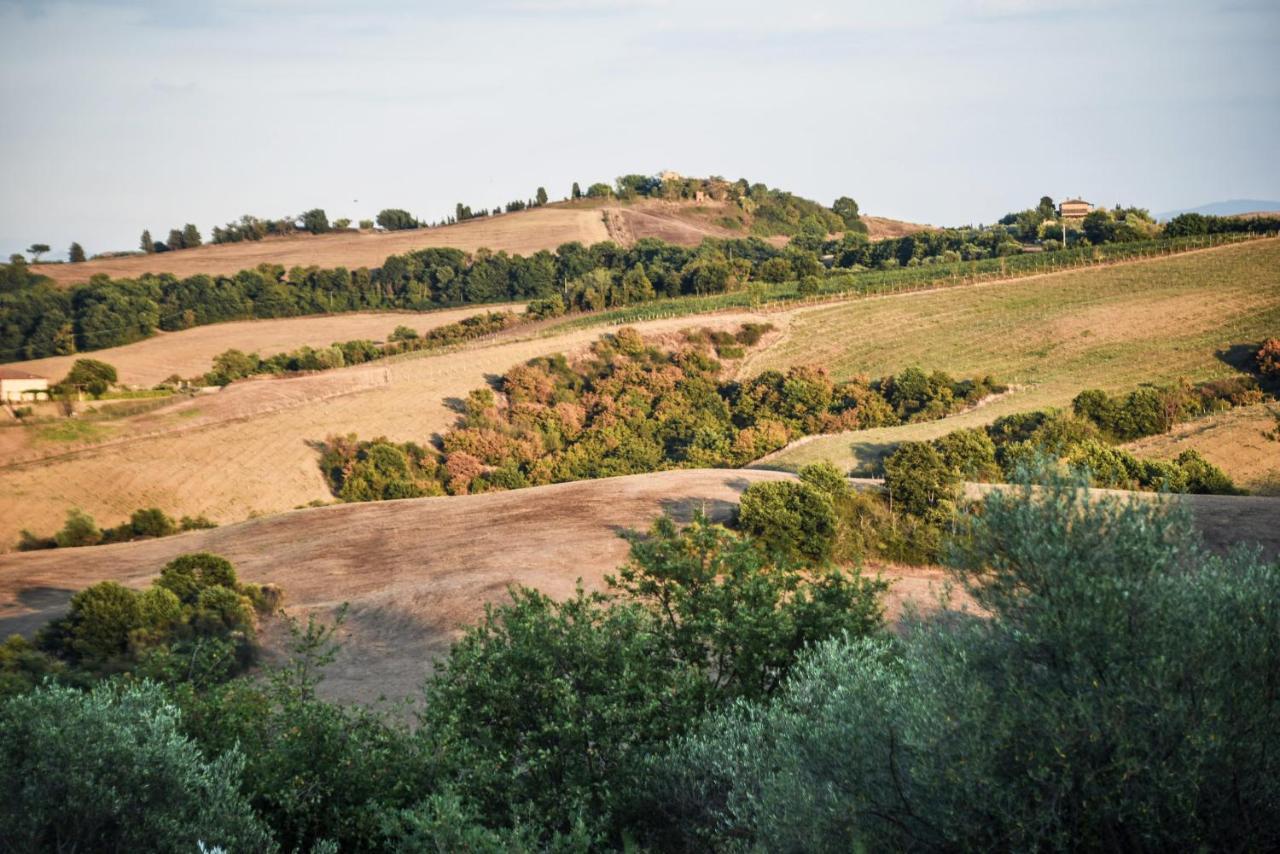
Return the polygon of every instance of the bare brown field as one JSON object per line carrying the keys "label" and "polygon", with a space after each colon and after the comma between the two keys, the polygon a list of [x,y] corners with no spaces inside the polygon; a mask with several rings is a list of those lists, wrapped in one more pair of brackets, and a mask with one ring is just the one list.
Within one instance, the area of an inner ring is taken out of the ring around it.
{"label": "bare brown field", "polygon": [[398,326],[409,326],[420,333],[489,310],[523,310],[524,304],[504,305],[475,305],[429,312],[367,312],[226,322],[175,332],[160,332],[150,338],[123,346],[68,356],[49,357],[12,364],[24,370],[56,381],[63,377],[77,358],[88,357],[104,361],[116,367],[121,385],[148,389],[174,374],[187,378],[209,371],[214,356],[232,348],[267,356],[305,346],[320,347],[340,341],[363,339],[382,341]]}
{"label": "bare brown field", "polygon": [[[117,524],[139,507],[157,506],[174,516],[204,514],[219,522],[240,521],[251,515],[277,513],[312,502],[332,500],[318,470],[315,443],[331,435],[353,432],[368,438],[383,435],[398,441],[425,441],[452,425],[458,417],[451,404],[471,390],[534,356],[583,350],[608,327],[596,327],[545,337],[505,338],[477,343],[454,350],[294,378],[236,383],[221,392],[180,404],[197,414],[184,417],[178,408],[145,415],[116,428],[116,434],[165,432],[28,465],[0,467],[0,551],[13,547],[22,528],[40,532],[57,530],[71,507],[81,507],[103,525]],[[647,334],[663,334],[696,325],[727,327],[752,319],[786,323],[782,316],[741,313],[704,318],[670,318],[632,325]],[[335,395],[366,379],[368,389]]]}
{"label": "bare brown field", "polygon": [[[1186,450],[1196,450],[1212,463],[1223,469],[1237,485],[1259,495],[1280,496],[1280,442],[1263,435],[1280,427],[1280,407],[1275,404],[1260,404],[1237,409],[1177,426],[1168,434],[1141,439],[1124,446],[1140,456],[1170,460]],[[1274,522],[1280,529],[1280,516]]]}
{"label": "bare brown field", "polygon": [[521,212],[465,221],[456,225],[381,233],[355,232],[295,236],[208,246],[166,253],[91,260],[77,264],[34,264],[31,270],[48,276],[62,286],[88,281],[93,274],[104,273],[114,278],[127,278],[149,273],[171,273],[181,278],[199,273],[230,274],[265,263],[292,266],[350,267],[379,267],[389,255],[430,247],[450,247],[472,252],[482,247],[527,255],[574,240],[589,244],[610,239],[599,210],[548,206]]}
{"label": "bare brown field", "polygon": [[[628,548],[620,532],[645,529],[663,512],[685,521],[699,508],[719,522],[730,518],[741,492],[752,482],[789,477],[775,472],[731,470],[683,470],[461,497],[418,499],[314,508],[163,539],[107,546],[0,556],[0,634],[28,633],[63,611],[72,592],[107,578],[139,588],[155,576],[165,562],[182,553],[206,549],[230,558],[245,580],[282,586],[290,613],[331,617],[343,603],[350,603],[344,650],[328,673],[322,690],[334,699],[367,701],[414,696],[433,662],[465,626],[480,618],[485,603],[501,601],[512,584],[532,586],[556,598],[569,597],[580,579],[587,590],[603,588],[603,576],[625,562]],[[1277,499],[1187,496],[1199,526],[1209,532],[1255,532],[1270,555],[1280,554],[1280,526],[1274,525]],[[908,604],[927,610],[946,592],[948,576],[942,569],[874,564],[866,569],[893,582],[887,604],[891,620]],[[279,649],[279,633],[267,632],[267,643]]]}
{"label": "bare brown field", "polygon": [[925,231],[939,230],[935,226],[915,223],[875,216],[861,215],[860,218],[868,228],[868,238],[873,241],[901,237]]}

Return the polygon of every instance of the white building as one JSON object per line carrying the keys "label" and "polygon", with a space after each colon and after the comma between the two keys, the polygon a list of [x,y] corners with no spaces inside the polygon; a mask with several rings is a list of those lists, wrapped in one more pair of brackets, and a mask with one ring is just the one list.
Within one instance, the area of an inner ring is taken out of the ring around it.
{"label": "white building", "polygon": [[48,382],[46,378],[22,371],[4,367],[0,367],[0,402],[15,403],[26,401],[48,399]]}

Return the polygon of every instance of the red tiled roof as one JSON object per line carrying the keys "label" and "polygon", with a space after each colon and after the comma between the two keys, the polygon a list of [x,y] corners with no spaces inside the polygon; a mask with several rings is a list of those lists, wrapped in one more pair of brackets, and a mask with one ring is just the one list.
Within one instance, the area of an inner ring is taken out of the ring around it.
{"label": "red tiled roof", "polygon": [[0,379],[16,380],[27,379],[45,379],[44,377],[18,370],[4,367],[0,367]]}

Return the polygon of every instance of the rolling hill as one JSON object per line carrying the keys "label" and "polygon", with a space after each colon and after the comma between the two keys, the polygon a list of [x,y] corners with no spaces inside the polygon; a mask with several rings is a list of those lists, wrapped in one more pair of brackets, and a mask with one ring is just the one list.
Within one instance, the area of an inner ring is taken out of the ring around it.
{"label": "rolling hill", "polygon": [[1155,215],[1158,220],[1164,221],[1185,213],[1196,213],[1204,215],[1223,216],[1229,216],[1265,212],[1280,212],[1280,201],[1251,199],[1237,199],[1210,203],[1191,208],[1185,208],[1166,211]]}
{"label": "rolling hill", "polygon": [[[828,459],[847,469],[868,465],[895,443],[987,422],[1003,414],[1065,403],[1086,386],[1120,391],[1144,382],[1213,378],[1233,371],[1214,354],[1222,348],[1261,339],[1280,326],[1280,241],[1267,240],[1182,255],[939,291],[847,300],[809,307],[657,319],[632,325],[652,335],[701,324],[726,327],[746,321],[768,321],[780,330],[739,369],[744,374],[799,364],[826,364],[837,378],[890,373],[914,364],[963,376],[989,373],[1021,388],[989,405],[942,421],[816,438],[770,459],[770,465],[789,469],[815,459]],[[331,499],[317,466],[314,444],[335,433],[423,442],[455,423],[459,398],[511,367],[536,356],[581,350],[607,328],[578,317],[566,328],[516,330],[452,350],[288,379],[261,379],[234,384],[222,392],[112,423],[92,440],[112,444],[82,449],[73,441],[37,436],[23,445],[23,460],[36,453],[44,459],[0,467],[0,549],[11,548],[23,527],[43,534],[58,529],[70,507],[84,508],[102,525],[117,524],[139,507],[158,506],[174,516],[206,514],[222,524]],[[1226,471],[1248,488],[1260,488],[1280,466],[1275,454],[1247,464],[1237,455]],[[254,324],[241,324],[242,349],[254,348]],[[161,338],[170,347],[202,331],[190,330]],[[116,355],[109,349],[96,355],[110,362]],[[218,346],[233,346],[237,340],[222,338]]]}
{"label": "rolling hill", "polygon": [[[350,603],[343,649],[322,683],[322,692],[334,699],[364,701],[415,696],[434,658],[445,652],[461,628],[478,620],[486,603],[503,599],[510,584],[532,586],[558,599],[571,595],[579,579],[587,589],[603,589],[603,576],[625,562],[628,547],[620,532],[644,529],[664,511],[686,521],[696,509],[721,522],[730,517],[741,493],[751,482],[788,477],[774,472],[731,470],[681,470],[469,496],[405,500],[315,508],[162,539],[96,547],[0,556],[0,634],[27,633],[64,610],[72,592],[106,578],[136,587],[145,586],[166,562],[181,553],[208,550],[230,558],[244,580],[281,585],[292,614],[332,617],[343,603]],[[1280,554],[1280,528],[1268,525],[1277,504],[1275,499],[1189,496],[1193,514],[1216,548],[1228,545],[1215,535],[1233,526],[1255,531],[1269,554]],[[926,608],[936,605],[948,577],[941,569],[877,564],[866,568],[893,582],[886,605],[891,618],[907,603]],[[266,636],[268,650],[283,650],[285,639],[278,626]]]}
{"label": "rolling hill", "polygon": [[[686,246],[696,246],[708,237],[745,237],[748,233],[741,221],[725,219],[737,207],[710,199],[702,202],[641,199],[629,203],[583,199],[466,221],[444,226],[387,232],[347,231],[319,235],[303,234],[252,241],[211,245],[160,254],[97,258],[79,264],[51,263],[32,265],[32,270],[66,286],[87,281],[95,274],[105,274],[113,278],[127,278],[149,273],[169,273],[182,278],[200,273],[230,274],[262,264],[355,268],[380,266],[389,255],[431,247],[451,247],[473,252],[481,248],[526,255],[574,241],[588,244],[611,240],[627,246],[642,238],[656,238]],[[871,239],[903,235],[932,227],[883,218],[865,217]],[[785,238],[771,238],[785,244]]]}

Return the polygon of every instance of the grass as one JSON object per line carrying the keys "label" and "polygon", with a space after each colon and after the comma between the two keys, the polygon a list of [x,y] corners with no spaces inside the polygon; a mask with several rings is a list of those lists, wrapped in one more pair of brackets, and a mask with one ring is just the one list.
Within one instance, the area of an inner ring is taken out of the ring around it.
{"label": "grass", "polygon": [[1244,348],[1280,331],[1280,242],[1269,240],[1216,251],[1140,264],[1085,270],[1000,286],[938,291],[895,299],[858,301],[800,312],[782,341],[748,361],[746,373],[815,362],[826,365],[836,378],[894,373],[910,365],[945,370],[957,376],[988,375],[1021,388],[987,406],[942,421],[819,437],[770,459],[769,466],[790,469],[821,458],[864,473],[901,441],[933,438],[962,426],[977,426],[1012,412],[1067,405],[1085,387],[1123,392],[1146,382],[1197,381],[1232,374]]}
{"label": "grass", "polygon": [[128,400],[158,398],[171,396],[175,393],[170,389],[126,389],[111,391],[103,394],[98,400]]}
{"label": "grass", "polygon": [[39,441],[68,443],[96,441],[106,435],[108,431],[99,425],[87,421],[68,419],[37,428],[36,437]]}
{"label": "grass", "polygon": [[928,264],[913,267],[859,272],[834,272],[821,281],[816,294],[800,294],[798,281],[775,284],[753,282],[741,290],[724,293],[661,298],[630,306],[571,316],[544,329],[546,335],[603,324],[630,323],[661,318],[687,316],[736,309],[754,310],[766,306],[779,306],[909,293],[1081,269],[1085,270],[1110,263],[1178,254],[1199,249],[1258,240],[1257,234],[1228,234],[1205,237],[1181,238],[1099,246],[963,262]]}

